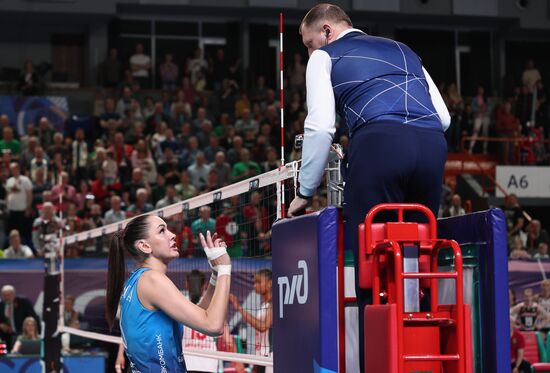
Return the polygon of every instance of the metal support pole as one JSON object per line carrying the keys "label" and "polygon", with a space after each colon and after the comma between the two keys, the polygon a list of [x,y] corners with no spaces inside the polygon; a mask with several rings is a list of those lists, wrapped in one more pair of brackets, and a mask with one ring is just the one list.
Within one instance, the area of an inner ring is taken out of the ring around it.
{"label": "metal support pole", "polygon": [[327,186],[327,204],[334,206],[341,207],[343,203],[343,193],[344,183],[341,174],[340,169],[343,158],[343,150],[341,144],[333,144],[329,157],[328,165],[326,170]]}

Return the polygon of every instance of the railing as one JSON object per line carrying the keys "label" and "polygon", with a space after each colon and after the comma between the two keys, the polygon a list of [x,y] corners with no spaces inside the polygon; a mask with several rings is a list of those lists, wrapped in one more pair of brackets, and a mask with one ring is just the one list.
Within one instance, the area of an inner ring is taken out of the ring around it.
{"label": "railing", "polygon": [[530,165],[537,164],[536,154],[534,154],[533,146],[539,146],[544,152],[544,163],[548,164],[550,158],[548,156],[548,149],[550,149],[550,140],[539,137],[517,136],[519,137],[487,137],[463,136],[461,140],[461,152],[468,153],[468,149],[465,145],[466,143],[470,144],[471,141],[481,142],[498,143],[503,144],[503,145],[499,153],[499,164],[508,165]]}

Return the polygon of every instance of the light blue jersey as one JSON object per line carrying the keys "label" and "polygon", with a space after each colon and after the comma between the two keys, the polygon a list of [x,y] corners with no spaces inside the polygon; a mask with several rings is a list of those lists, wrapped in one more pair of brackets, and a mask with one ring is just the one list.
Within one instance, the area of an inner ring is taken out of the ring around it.
{"label": "light blue jersey", "polygon": [[162,373],[187,373],[182,350],[183,326],[160,310],[152,311],[145,308],[138,299],[137,290],[137,284],[140,277],[149,268],[139,268],[132,273],[126,282],[120,300],[120,326],[126,353],[130,361],[130,368],[133,373],[157,372]]}

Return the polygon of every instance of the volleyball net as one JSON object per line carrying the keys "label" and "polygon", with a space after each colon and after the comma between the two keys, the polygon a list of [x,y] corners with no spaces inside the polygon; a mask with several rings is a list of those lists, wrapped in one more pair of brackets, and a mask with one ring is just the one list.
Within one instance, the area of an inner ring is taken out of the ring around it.
{"label": "volleyball net", "polygon": [[[299,162],[293,162],[277,169],[155,210],[149,213],[163,218],[172,232],[176,234],[180,257],[170,263],[167,274],[180,290],[194,302],[200,300],[202,280],[209,282],[210,269],[198,238],[200,232],[215,231],[227,244],[229,254],[232,258],[232,278],[231,293],[235,295],[244,310],[255,316],[264,312],[265,300],[255,291],[254,284],[255,276],[260,270],[271,269],[271,226],[279,218],[284,217],[284,201],[290,201],[294,196]],[[121,341],[118,325],[111,331],[105,321],[106,261],[110,240],[114,233],[125,227],[130,218],[118,222],[62,237],[59,241],[58,257],[59,261],[61,298],[58,330],[62,335],[63,350],[93,350],[110,349]],[[272,365],[272,358],[268,356],[271,349],[271,328],[265,333],[260,333],[244,320],[240,312],[229,305],[227,324],[223,337],[211,338],[186,328],[183,343],[185,355],[266,366]],[[65,256],[74,251],[99,258],[65,260]],[[127,260],[127,274],[135,268],[136,262]]]}

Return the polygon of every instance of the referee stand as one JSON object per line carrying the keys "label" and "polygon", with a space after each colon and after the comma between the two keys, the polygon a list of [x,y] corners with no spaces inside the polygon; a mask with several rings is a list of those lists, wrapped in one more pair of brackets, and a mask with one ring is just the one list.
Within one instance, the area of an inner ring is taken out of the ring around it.
{"label": "referee stand", "polygon": [[[510,344],[507,284],[506,232],[502,210],[492,209],[463,216],[437,220],[426,207],[418,205],[381,205],[370,211],[362,228],[360,253],[364,262],[359,274],[360,286],[373,289],[373,304],[365,308],[365,331],[358,331],[357,313],[349,312],[355,305],[355,276],[349,273],[352,268],[346,266],[342,219],[338,209],[332,206],[318,212],[276,222],[273,227],[274,339],[274,372],[358,372],[357,349],[358,338],[365,338],[366,373],[388,372],[392,373],[413,372],[505,372],[510,370]],[[421,211],[428,215],[428,224],[403,222],[403,211],[410,209]],[[372,219],[380,210],[395,209],[398,221],[374,224]],[[340,179],[328,179],[329,200],[343,189]],[[327,171],[331,178],[336,177],[335,164],[330,164]],[[462,250],[468,251],[467,266],[462,266]],[[429,303],[429,308],[420,308],[420,303]]]}

